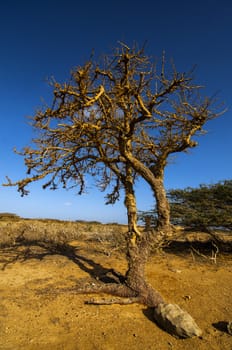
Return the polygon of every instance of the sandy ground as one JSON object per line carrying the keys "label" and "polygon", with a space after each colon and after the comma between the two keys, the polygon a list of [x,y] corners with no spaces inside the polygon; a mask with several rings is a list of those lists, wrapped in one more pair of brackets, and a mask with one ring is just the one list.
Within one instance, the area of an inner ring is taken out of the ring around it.
{"label": "sandy ground", "polygon": [[[137,349],[146,350],[150,349],[165,350],[175,349],[182,350],[232,350],[232,336],[226,332],[226,322],[232,319],[232,262],[231,255],[223,256],[219,255],[216,264],[212,261],[199,258],[190,254],[160,254],[150,258],[147,268],[147,277],[150,283],[159,290],[166,300],[179,305],[190,313],[203,331],[202,339],[196,338],[184,340],[176,339],[159,328],[152,320],[152,311],[141,305],[136,304],[124,306],[120,305],[102,306],[88,305],[84,303],[92,295],[82,295],[75,293],[75,286],[81,278],[90,280],[90,275],[100,276],[105,270],[112,267],[122,273],[126,271],[126,261],[118,251],[107,251],[107,247],[102,250],[102,243],[77,241],[71,243],[79,258],[75,261],[66,256],[47,251],[36,246],[1,249],[0,291],[1,295],[0,304],[0,350],[95,350]],[[89,283],[95,283],[96,279],[92,278]]]}

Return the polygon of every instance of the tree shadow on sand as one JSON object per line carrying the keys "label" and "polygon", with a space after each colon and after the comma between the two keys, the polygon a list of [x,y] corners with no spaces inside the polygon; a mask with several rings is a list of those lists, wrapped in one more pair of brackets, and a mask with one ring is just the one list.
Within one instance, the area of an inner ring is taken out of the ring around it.
{"label": "tree shadow on sand", "polygon": [[13,245],[6,247],[0,249],[2,256],[0,263],[2,263],[1,269],[4,270],[9,265],[17,261],[21,261],[23,262],[31,259],[35,259],[42,260],[48,256],[59,255],[63,256],[67,258],[77,265],[80,269],[89,274],[90,277],[98,281],[105,283],[118,283],[116,284],[124,283],[125,277],[118,272],[113,269],[106,268],[100,264],[95,262],[91,259],[81,254],[77,253],[79,247],[74,247],[66,243],[59,243],[51,241],[39,240],[31,240],[23,239]]}

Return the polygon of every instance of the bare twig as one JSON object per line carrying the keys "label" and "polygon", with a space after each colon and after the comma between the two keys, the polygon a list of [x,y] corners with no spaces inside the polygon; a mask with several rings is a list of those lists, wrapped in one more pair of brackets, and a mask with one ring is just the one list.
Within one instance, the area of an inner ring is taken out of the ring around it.
{"label": "bare twig", "polygon": [[108,299],[104,298],[92,298],[85,302],[85,304],[94,305],[114,305],[112,304],[126,305],[135,303],[139,303],[141,302],[141,298],[139,297],[136,297],[132,298],[112,298]]}

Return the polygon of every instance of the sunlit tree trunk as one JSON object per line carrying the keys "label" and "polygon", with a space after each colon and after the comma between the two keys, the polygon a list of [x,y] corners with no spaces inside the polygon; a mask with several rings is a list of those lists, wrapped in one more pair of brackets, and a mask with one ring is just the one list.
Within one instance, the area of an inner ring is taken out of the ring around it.
{"label": "sunlit tree trunk", "polygon": [[156,203],[157,209],[157,218],[156,237],[153,237],[153,241],[156,238],[157,242],[162,240],[162,238],[170,237],[172,234],[172,226],[170,223],[170,208],[165,189],[164,184],[164,172],[162,167],[158,168],[150,169],[146,167],[143,163],[139,161],[134,157],[130,151],[129,147],[127,146],[128,142],[123,144],[123,138],[122,140],[121,151],[128,161],[132,168],[136,170],[143,178],[144,180],[148,182],[154,195]]}
{"label": "sunlit tree trunk", "polygon": [[125,194],[125,204],[127,209],[128,219],[127,253],[128,269],[126,275],[126,282],[127,286],[137,293],[143,303],[150,306],[156,306],[163,301],[161,295],[157,292],[146,282],[145,273],[145,268],[147,260],[148,259],[151,247],[150,241],[151,235],[150,236],[145,232],[140,232],[137,226],[137,212],[136,199],[135,197],[132,170],[128,165],[126,171]]}
{"label": "sunlit tree trunk", "polygon": [[137,226],[137,210],[136,199],[134,189],[134,183],[132,169],[127,163],[126,168],[126,173],[125,182],[124,187],[125,185],[125,200],[124,202],[127,209],[128,223],[128,229],[130,237],[134,240],[139,236],[140,236],[140,233]]}
{"label": "sunlit tree trunk", "polygon": [[162,238],[170,237],[172,234],[172,226],[170,222],[170,208],[165,189],[164,184],[163,177],[157,177],[152,180],[151,187],[153,192],[156,200],[157,218],[157,225],[156,229],[158,236],[157,235],[157,240]]}

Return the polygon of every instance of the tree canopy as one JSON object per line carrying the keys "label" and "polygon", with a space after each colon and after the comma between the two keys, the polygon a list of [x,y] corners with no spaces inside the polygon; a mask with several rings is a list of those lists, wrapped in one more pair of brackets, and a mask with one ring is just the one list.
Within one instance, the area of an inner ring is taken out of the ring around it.
{"label": "tree canopy", "polygon": [[[162,232],[170,230],[169,208],[163,183],[164,170],[170,155],[187,150],[198,145],[195,136],[202,134],[204,124],[217,116],[213,100],[200,93],[202,87],[195,83],[192,72],[179,73],[173,64],[167,63],[164,54],[160,62],[155,62],[144,53],[144,49],[130,48],[123,44],[112,53],[95,63],[93,57],[85,64],[72,70],[70,80],[64,83],[59,83],[52,79],[51,83],[54,97],[51,107],[45,106],[32,117],[32,125],[39,135],[33,139],[34,146],[25,147],[21,153],[24,157],[28,175],[27,177],[14,183],[22,195],[27,194],[27,185],[34,181],[45,179],[43,188],[55,189],[61,184],[64,188],[77,187],[80,194],[85,190],[85,174],[95,176],[100,189],[105,190],[109,184],[113,189],[108,195],[108,202],[112,203],[119,198],[121,187],[131,192],[136,176],[142,176],[150,185],[156,200],[158,216],[157,224]],[[135,199],[127,201],[135,213]],[[134,224],[137,219],[134,214]]]}

